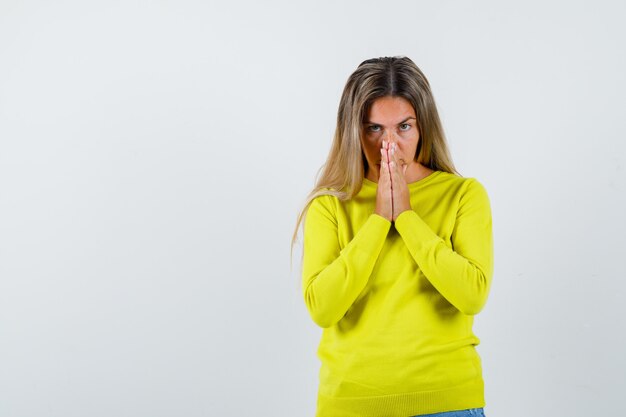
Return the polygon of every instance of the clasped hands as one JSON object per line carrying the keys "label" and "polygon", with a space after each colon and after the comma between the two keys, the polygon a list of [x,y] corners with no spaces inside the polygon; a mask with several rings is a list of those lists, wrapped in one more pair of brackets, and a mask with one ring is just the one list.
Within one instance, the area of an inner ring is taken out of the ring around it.
{"label": "clasped hands", "polygon": [[396,151],[397,147],[396,143],[390,143],[384,139],[381,150],[381,164],[378,182],[375,213],[390,221],[395,221],[399,215],[403,212],[411,209],[408,186],[404,175],[408,165],[401,166],[397,158]]}

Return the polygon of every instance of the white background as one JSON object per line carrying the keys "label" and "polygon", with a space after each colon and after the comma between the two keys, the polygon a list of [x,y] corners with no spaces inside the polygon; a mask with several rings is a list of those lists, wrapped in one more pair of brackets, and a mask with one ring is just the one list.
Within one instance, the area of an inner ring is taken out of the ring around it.
{"label": "white background", "polygon": [[0,415],[5,417],[194,416],[314,416],[319,364],[316,353],[321,331],[309,317],[300,290],[298,245],[290,266],[290,239],[297,213],[329,151],[341,92],[348,75],[366,58],[405,55],[413,59],[431,81],[455,164],[463,176],[477,178],[488,190],[494,215],[495,271],[489,301],[474,323],[483,364],[487,416],[596,416],[622,411],[626,374],[624,319],[626,235],[625,209],[626,105],[625,7],[621,1],[324,2],[86,1],[0,1]]}

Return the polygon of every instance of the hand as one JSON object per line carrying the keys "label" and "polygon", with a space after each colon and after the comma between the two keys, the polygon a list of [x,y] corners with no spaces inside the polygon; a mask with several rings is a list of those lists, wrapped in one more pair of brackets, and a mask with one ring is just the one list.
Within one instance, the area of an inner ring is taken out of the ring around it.
{"label": "hand", "polygon": [[383,146],[380,151],[381,153],[381,164],[378,181],[375,213],[390,221],[393,221],[393,203],[392,190],[391,173],[389,167],[389,155],[388,151],[389,149],[388,142],[383,141]]}
{"label": "hand", "polygon": [[407,183],[406,184],[405,173],[408,165],[401,166],[397,158],[396,149],[398,148],[394,142],[389,153],[390,157],[389,168],[391,178],[392,194],[392,205],[393,209],[392,216],[392,221],[395,221],[402,212],[412,209],[410,203],[410,195]]}

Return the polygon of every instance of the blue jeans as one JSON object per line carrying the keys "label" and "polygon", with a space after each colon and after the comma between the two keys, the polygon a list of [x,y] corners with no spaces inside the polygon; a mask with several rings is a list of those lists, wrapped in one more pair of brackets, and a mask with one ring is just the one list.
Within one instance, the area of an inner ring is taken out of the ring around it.
{"label": "blue jeans", "polygon": [[411,417],[485,417],[484,410],[483,408],[473,408],[471,409],[461,410],[445,412],[429,414],[424,414],[416,416]]}

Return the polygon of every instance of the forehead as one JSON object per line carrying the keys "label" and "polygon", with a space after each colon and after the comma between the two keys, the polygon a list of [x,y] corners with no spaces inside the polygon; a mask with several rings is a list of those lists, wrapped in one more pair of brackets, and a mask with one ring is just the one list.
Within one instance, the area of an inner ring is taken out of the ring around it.
{"label": "forehead", "polygon": [[401,97],[395,97],[387,96],[376,99],[372,102],[367,115],[367,121],[374,123],[395,123],[404,120],[409,117],[416,117],[415,111],[409,101]]}

